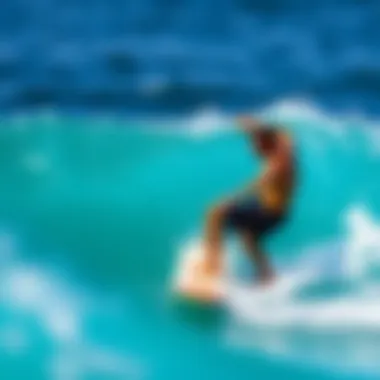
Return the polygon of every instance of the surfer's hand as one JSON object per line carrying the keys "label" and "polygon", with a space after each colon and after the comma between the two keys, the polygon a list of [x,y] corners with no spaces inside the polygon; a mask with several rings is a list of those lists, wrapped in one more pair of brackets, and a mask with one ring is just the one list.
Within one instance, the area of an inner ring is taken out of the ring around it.
{"label": "surfer's hand", "polygon": [[245,132],[252,132],[260,126],[260,122],[259,122],[253,118],[247,115],[242,115],[237,118],[237,122],[240,129]]}

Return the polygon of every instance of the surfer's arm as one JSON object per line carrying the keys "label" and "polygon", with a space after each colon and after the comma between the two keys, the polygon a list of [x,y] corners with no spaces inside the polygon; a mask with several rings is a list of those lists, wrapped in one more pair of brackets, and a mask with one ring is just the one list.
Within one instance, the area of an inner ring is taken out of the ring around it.
{"label": "surfer's arm", "polygon": [[251,133],[258,129],[262,126],[262,122],[259,121],[249,116],[244,115],[237,117],[237,124],[242,131],[247,133]]}
{"label": "surfer's arm", "polygon": [[273,158],[269,161],[264,171],[258,180],[255,185],[257,189],[258,188],[266,185],[266,184],[276,180],[281,173],[288,169],[291,164],[292,150],[292,144],[290,136],[284,132],[280,132],[279,135],[279,147],[277,152]]}
{"label": "surfer's arm", "polygon": [[286,132],[278,132],[279,143],[279,147],[278,152],[276,155],[277,156],[279,160],[287,160],[292,156],[293,148],[292,139],[290,134]]}

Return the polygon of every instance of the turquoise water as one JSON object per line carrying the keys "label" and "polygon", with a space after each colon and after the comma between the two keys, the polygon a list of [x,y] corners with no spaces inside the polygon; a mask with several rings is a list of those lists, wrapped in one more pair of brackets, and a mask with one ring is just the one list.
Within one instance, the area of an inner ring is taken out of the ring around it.
{"label": "turquoise water", "polygon": [[[249,307],[249,296],[231,292],[228,304],[218,309],[180,303],[169,294],[168,287],[176,258],[188,241],[199,236],[203,215],[210,203],[240,186],[259,170],[259,160],[252,158],[247,141],[235,131],[229,117],[213,113],[195,115],[186,119],[165,121],[125,121],[116,119],[43,115],[9,118],[1,121],[0,140],[0,206],[1,245],[0,369],[10,379],[209,379],[294,378],[351,378],[376,377],[380,372],[377,357],[380,347],[380,315],[376,306],[378,276],[376,272],[378,242],[365,237],[374,236],[380,217],[380,157],[379,134],[373,122],[355,117],[330,117],[311,107],[279,105],[263,113],[282,122],[294,137],[300,159],[300,180],[293,212],[288,225],[268,242],[268,248],[281,273],[288,273],[295,286],[276,298],[275,306],[262,303],[259,315],[255,305]],[[300,281],[297,276],[305,268],[311,268],[316,278]],[[354,265],[345,264],[349,250],[355,256]],[[315,320],[316,310],[322,310],[323,324]],[[327,301],[339,306],[329,313]],[[272,325],[267,327],[260,316],[272,320]]]}

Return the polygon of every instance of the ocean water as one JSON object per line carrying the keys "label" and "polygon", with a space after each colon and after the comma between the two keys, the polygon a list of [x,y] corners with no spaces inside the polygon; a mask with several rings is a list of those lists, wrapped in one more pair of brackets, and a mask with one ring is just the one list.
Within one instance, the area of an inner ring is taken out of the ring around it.
{"label": "ocean water", "polygon": [[[378,306],[380,275],[380,135],[378,126],[379,104],[379,7],[377,1],[217,0],[172,1],[168,0],[47,1],[3,0],[0,5],[0,372],[1,379],[128,379],[175,380],[200,379],[274,379],[281,376],[297,379],[359,379],[380,377],[380,311]],[[207,308],[181,302],[170,293],[170,283],[178,256],[200,240],[204,213],[215,200],[233,191],[259,171],[260,163],[233,124],[231,114],[249,109],[280,122],[293,135],[300,162],[300,178],[290,222],[266,243],[280,277],[278,286],[262,294],[247,288],[251,269],[234,238],[228,241],[231,268],[225,305]]]}
{"label": "ocean water", "polygon": [[209,104],[221,106],[225,109],[236,109],[264,106],[276,100],[297,96],[307,97],[331,109],[349,110],[353,109],[378,114],[379,60],[379,7],[377,1],[337,0],[311,0],[306,3],[301,0],[219,0],[216,7],[214,0],[150,0],[128,1],[119,0],[73,1],[41,1],[32,4],[25,0],[4,0],[0,5],[0,110],[6,113],[16,110],[33,110],[45,107],[69,110],[102,110],[137,113],[152,112],[191,112]]}
{"label": "ocean water", "polygon": [[[378,304],[380,289],[380,203],[379,199],[380,149],[376,120],[366,120],[355,115],[331,116],[308,103],[282,102],[261,110],[263,117],[281,122],[293,136],[299,157],[300,179],[289,223],[266,243],[280,275],[280,284],[268,293],[255,293],[242,283],[232,281],[226,303],[220,307],[202,307],[181,302],[169,292],[175,261],[186,246],[200,237],[204,213],[212,202],[244,183],[259,170],[260,162],[251,153],[244,137],[237,132],[230,116],[214,110],[205,110],[180,119],[127,121],[120,118],[65,116],[49,113],[3,118],[0,133],[0,258],[1,262],[0,331],[0,369],[5,379],[148,379],[156,380],[193,379],[272,379],[282,376],[294,379],[330,379],[377,378],[380,374],[380,310]],[[247,267],[239,248],[233,245],[229,252],[236,269],[234,279],[244,281],[238,269]]]}

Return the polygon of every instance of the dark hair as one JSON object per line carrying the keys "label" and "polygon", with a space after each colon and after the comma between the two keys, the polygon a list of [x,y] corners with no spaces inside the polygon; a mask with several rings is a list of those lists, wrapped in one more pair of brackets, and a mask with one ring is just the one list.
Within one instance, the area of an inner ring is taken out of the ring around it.
{"label": "dark hair", "polygon": [[256,146],[259,150],[263,152],[264,151],[268,152],[274,150],[277,144],[278,129],[277,129],[274,125],[264,124],[259,128],[255,131],[253,136]]}
{"label": "dark hair", "polygon": [[275,125],[267,123],[263,123],[260,127],[256,132],[259,137],[268,141],[271,141],[275,139],[277,135],[278,131],[278,129]]}

